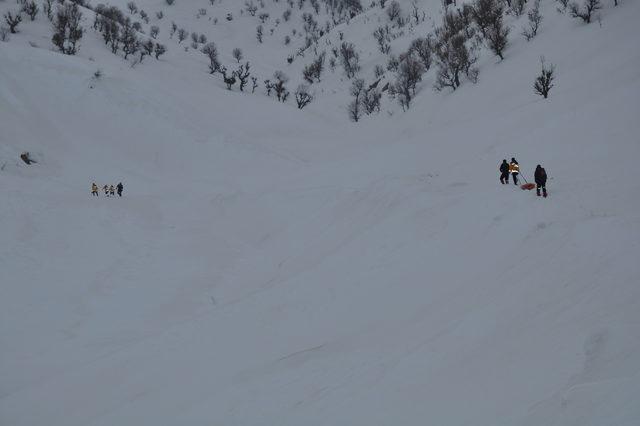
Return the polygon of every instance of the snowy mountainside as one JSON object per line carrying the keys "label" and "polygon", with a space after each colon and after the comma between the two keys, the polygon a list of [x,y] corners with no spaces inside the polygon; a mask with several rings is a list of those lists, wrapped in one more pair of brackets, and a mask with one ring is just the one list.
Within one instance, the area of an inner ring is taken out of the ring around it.
{"label": "snowy mountainside", "polygon": [[[221,17],[216,25],[194,14],[210,2],[176,1],[171,8],[150,0],[137,2],[151,17],[160,4],[165,13],[159,38],[169,49],[163,57],[137,63],[112,54],[94,30],[88,29],[75,57],[52,51],[50,23],[43,16],[23,22],[0,46],[0,425],[137,425],[141,424],[334,425],[636,425],[640,420],[639,315],[640,191],[637,169],[640,98],[640,53],[632,37],[640,11],[638,2],[605,7],[601,24],[584,25],[556,12],[554,2],[541,2],[545,20],[538,36],[527,44],[515,31],[504,61],[482,50],[478,84],[465,83],[455,91],[433,92],[433,70],[426,74],[408,112],[387,98],[382,113],[351,124],[345,111],[350,83],[339,69],[311,87],[326,91],[303,111],[265,96],[226,90],[219,77],[208,75],[206,57],[167,38],[169,20],[216,41],[224,63],[231,63],[230,50],[238,46],[261,74],[283,69],[294,80],[309,57],[285,64],[289,52],[276,37],[254,46],[256,17],[239,16],[240,2],[216,2],[205,15]],[[339,40],[339,30],[360,49],[364,76],[383,58],[369,34],[385,15],[373,8],[331,29],[329,36]],[[529,181],[536,163],[545,165],[550,178],[548,200],[498,182],[497,163],[515,155]],[[548,101],[531,93],[541,54],[557,66],[557,82]],[[123,198],[90,197],[89,185],[124,182]],[[396,38],[391,51],[402,52],[414,36]],[[274,18],[285,7],[282,0],[264,6]],[[39,163],[27,167],[18,157],[28,150]],[[17,6],[0,1],[0,14]],[[425,9],[438,13],[436,2],[424,2]],[[280,23],[284,32],[300,24]],[[233,22],[222,19],[230,10]]]}

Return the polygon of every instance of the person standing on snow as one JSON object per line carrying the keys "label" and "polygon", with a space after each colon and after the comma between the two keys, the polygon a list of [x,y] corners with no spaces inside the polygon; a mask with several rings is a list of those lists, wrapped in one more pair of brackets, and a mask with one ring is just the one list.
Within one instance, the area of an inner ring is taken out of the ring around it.
{"label": "person standing on snow", "polygon": [[91,194],[94,196],[99,196],[98,191],[99,190],[95,182],[93,182],[91,188]]}
{"label": "person standing on snow", "polygon": [[508,184],[509,176],[509,165],[506,160],[507,159],[503,159],[503,161],[499,168],[500,173],[501,171],[500,180],[503,185],[504,184]]}
{"label": "person standing on snow", "polygon": [[514,183],[514,186],[518,184],[519,164],[512,156],[511,162],[509,165],[509,171],[512,175]]}
{"label": "person standing on snow", "polygon": [[542,165],[537,165],[535,170],[534,177],[536,185],[537,196],[541,196],[540,189],[542,189],[543,197],[547,197],[546,184],[547,179],[547,175],[545,169],[540,166]]}
{"label": "person standing on snow", "polygon": [[115,189],[113,185],[110,185],[109,190],[110,196],[114,196],[115,194]]}
{"label": "person standing on snow", "polygon": [[117,192],[120,198],[122,195],[123,189],[123,185],[120,181],[120,184],[119,182],[117,186],[116,189],[117,187]]}
{"label": "person standing on snow", "polygon": [[108,185],[104,185],[103,190],[105,194],[106,197],[109,197],[109,189]]}

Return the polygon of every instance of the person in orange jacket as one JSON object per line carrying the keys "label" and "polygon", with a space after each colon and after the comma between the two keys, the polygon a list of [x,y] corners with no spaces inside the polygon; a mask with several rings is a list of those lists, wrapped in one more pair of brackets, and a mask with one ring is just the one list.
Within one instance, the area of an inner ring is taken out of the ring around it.
{"label": "person in orange jacket", "polygon": [[518,186],[518,179],[519,169],[520,171],[519,163],[512,157],[511,161],[509,165],[509,171],[512,175],[514,184]]}

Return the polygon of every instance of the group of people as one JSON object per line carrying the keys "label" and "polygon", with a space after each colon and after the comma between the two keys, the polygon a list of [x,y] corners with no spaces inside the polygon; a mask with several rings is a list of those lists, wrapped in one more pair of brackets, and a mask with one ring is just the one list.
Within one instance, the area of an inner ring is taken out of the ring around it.
{"label": "group of people", "polygon": [[[516,159],[512,157],[511,162],[508,164],[505,158],[499,168],[500,174],[500,180],[502,184],[509,184],[509,175],[512,176],[514,185],[518,185],[518,176],[520,172],[520,166]],[[547,175],[545,170],[541,165],[537,165],[534,174],[534,178],[536,186],[536,192],[539,197],[541,194],[541,189],[543,197],[547,197],[546,183],[547,179]]]}
{"label": "group of people", "polygon": [[[114,188],[114,185],[104,185],[102,188],[106,197],[115,196],[116,190],[119,197],[123,196],[122,195],[124,186],[120,181]],[[91,185],[91,194],[94,196],[99,196],[99,189],[95,182]]]}

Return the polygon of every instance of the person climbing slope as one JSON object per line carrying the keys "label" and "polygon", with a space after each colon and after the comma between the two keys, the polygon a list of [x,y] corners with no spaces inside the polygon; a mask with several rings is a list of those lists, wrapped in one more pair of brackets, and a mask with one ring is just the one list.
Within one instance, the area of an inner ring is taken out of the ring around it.
{"label": "person climbing slope", "polygon": [[511,162],[509,165],[509,172],[512,174],[514,185],[518,185],[519,164],[512,156]]}
{"label": "person climbing slope", "polygon": [[91,194],[94,196],[99,196],[98,191],[99,189],[95,182],[93,182],[91,188]]}
{"label": "person climbing slope", "polygon": [[547,177],[546,170],[539,165],[538,164],[535,170],[534,177],[536,185],[537,196],[541,196],[540,190],[542,190],[543,197],[547,197],[547,193],[546,186]]}
{"label": "person climbing slope", "polygon": [[105,196],[109,197],[109,189],[108,185],[104,185],[103,190],[105,194]]}
{"label": "person climbing slope", "polygon": [[507,159],[503,159],[503,161],[499,168],[500,173],[501,171],[500,180],[503,185],[504,184],[508,184],[509,178],[509,165],[506,160]]}
{"label": "person climbing slope", "polygon": [[122,195],[123,189],[123,185],[120,181],[120,183],[118,183],[117,188],[117,192],[120,198]]}
{"label": "person climbing slope", "polygon": [[109,190],[109,192],[110,196],[114,196],[115,194],[115,189],[113,185],[110,185]]}

